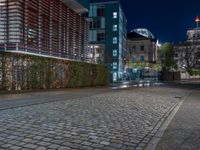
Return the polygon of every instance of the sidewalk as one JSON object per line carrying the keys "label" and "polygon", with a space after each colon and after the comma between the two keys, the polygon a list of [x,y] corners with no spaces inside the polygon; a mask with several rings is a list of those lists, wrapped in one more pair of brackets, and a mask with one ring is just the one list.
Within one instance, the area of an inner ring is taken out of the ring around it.
{"label": "sidewalk", "polygon": [[168,127],[156,148],[156,150],[200,150],[200,91],[193,91],[190,95],[184,102],[177,113]]}

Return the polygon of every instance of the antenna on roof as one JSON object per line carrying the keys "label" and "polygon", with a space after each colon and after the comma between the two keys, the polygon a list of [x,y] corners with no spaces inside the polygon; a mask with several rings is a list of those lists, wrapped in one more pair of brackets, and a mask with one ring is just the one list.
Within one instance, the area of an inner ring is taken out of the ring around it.
{"label": "antenna on roof", "polygon": [[195,21],[197,24],[197,28],[198,30],[199,26],[200,19],[198,15],[195,20]]}

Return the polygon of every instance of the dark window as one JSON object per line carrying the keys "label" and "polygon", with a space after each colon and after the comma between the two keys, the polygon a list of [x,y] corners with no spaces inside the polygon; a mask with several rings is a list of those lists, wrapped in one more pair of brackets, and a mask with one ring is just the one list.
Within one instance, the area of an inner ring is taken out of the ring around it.
{"label": "dark window", "polygon": [[94,28],[93,27],[93,22],[90,22],[90,29]]}
{"label": "dark window", "polygon": [[136,50],[136,46],[133,46],[132,49],[132,51],[135,51]]}
{"label": "dark window", "polygon": [[100,28],[101,26],[100,20],[95,20],[93,23],[93,28]]}
{"label": "dark window", "polygon": [[99,16],[100,17],[105,16],[105,9],[103,8],[98,8],[97,11],[97,16]]}
{"label": "dark window", "polygon": [[141,48],[141,51],[144,51],[144,46],[142,44]]}
{"label": "dark window", "polygon": [[105,33],[97,33],[97,41],[103,41],[105,38]]}
{"label": "dark window", "polygon": [[144,56],[141,56],[140,59],[142,62],[145,60]]}
{"label": "dark window", "polygon": [[90,22],[89,27],[90,25],[90,29],[102,28],[101,27],[101,23],[99,19],[94,19],[94,20]]}

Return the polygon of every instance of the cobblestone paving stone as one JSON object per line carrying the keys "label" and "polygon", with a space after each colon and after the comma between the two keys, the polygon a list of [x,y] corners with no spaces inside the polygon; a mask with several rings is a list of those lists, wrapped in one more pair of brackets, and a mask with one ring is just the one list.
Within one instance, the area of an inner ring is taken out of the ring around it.
{"label": "cobblestone paving stone", "polygon": [[183,96],[187,93],[177,89],[159,88],[146,88],[142,89],[133,89],[111,92],[103,94],[71,100],[62,101],[24,107],[0,111],[0,150],[29,150],[33,149],[38,150],[69,150],[73,149],[90,150],[94,149],[97,150],[124,150],[143,149],[148,142],[158,129],[161,124],[161,120],[180,100],[175,98],[175,96]]}

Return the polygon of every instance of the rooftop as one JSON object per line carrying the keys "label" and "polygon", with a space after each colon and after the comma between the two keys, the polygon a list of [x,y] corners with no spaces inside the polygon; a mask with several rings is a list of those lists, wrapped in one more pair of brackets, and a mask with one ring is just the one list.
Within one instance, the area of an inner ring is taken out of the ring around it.
{"label": "rooftop", "polygon": [[137,40],[151,40],[156,41],[156,39],[152,33],[146,29],[140,28],[139,29],[135,29],[128,33],[127,35],[128,39]]}
{"label": "rooftop", "polygon": [[84,0],[62,0],[66,5],[77,13],[83,13],[88,12],[87,3],[89,4],[89,1],[87,0],[82,1]]}
{"label": "rooftop", "polygon": [[200,30],[200,28],[189,28],[188,31],[195,30]]}
{"label": "rooftop", "polygon": [[114,0],[110,1],[103,1],[95,2],[91,2],[89,3],[96,4],[102,4],[102,3],[106,4],[119,3],[120,3],[119,0]]}

